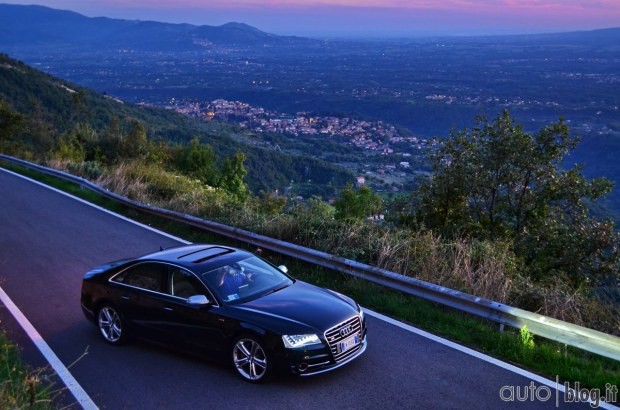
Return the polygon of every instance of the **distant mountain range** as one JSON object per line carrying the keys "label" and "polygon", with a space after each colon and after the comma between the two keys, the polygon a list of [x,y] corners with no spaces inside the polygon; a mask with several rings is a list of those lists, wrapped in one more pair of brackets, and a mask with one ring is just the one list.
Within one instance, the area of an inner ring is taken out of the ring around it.
{"label": "distant mountain range", "polygon": [[214,46],[244,46],[248,47],[286,45],[302,45],[315,41],[306,38],[290,36],[282,36],[266,33],[258,29],[242,23],[228,23],[221,26],[199,26],[188,24],[174,24],[149,21],[112,19],[103,17],[90,18],[74,12],[58,10],[40,6],[27,6],[0,4],[0,51],[10,53],[23,47],[37,47],[41,52],[50,51],[82,51],[86,48],[95,48],[99,50],[128,49],[139,51],[198,51]]}
{"label": "distant mountain range", "polygon": [[[103,17],[91,18],[74,12],[54,9],[42,6],[31,6],[0,4],[0,51],[10,54],[16,54],[26,48],[29,54],[35,52],[40,53],[66,51],[76,51],[80,52],[96,50],[107,51],[126,49],[137,51],[183,52],[204,50],[216,46],[254,47],[275,46],[304,46],[323,43],[319,40],[293,36],[281,36],[264,32],[246,24],[233,22],[218,26],[166,23],[151,21],[115,19]],[[579,45],[596,44],[600,47],[616,47],[620,42],[620,28],[562,33],[492,36],[497,43],[504,41],[515,42],[521,40],[531,43],[532,41],[548,44],[563,44],[570,43]],[[453,37],[459,41],[470,42],[485,40],[490,36],[474,36],[470,37]]]}

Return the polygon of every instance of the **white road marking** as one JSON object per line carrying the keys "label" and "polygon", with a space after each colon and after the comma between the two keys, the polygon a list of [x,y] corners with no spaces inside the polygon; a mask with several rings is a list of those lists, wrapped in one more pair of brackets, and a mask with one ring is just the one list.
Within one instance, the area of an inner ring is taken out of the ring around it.
{"label": "white road marking", "polygon": [[89,396],[79,384],[41,336],[29,321],[0,286],[0,300],[17,321],[38,349],[78,402],[85,410],[98,409],[98,408]]}
{"label": "white road marking", "polygon": [[[417,328],[368,309],[364,308],[364,313],[405,330],[464,353],[486,362],[500,367],[504,369],[522,376],[546,386],[564,393],[565,389],[563,384],[553,380],[548,379],[518,367],[502,361],[472,349]],[[620,408],[608,403],[601,402],[598,408],[611,409],[620,409]],[[589,400],[589,403],[593,404],[595,403]]]}

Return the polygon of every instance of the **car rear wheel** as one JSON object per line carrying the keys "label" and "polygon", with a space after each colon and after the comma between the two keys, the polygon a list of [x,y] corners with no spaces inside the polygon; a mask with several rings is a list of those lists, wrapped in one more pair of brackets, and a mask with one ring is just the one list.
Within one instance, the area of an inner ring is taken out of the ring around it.
{"label": "car rear wheel", "polygon": [[254,336],[242,336],[235,341],[232,354],[233,358],[233,363],[239,375],[246,381],[254,383],[259,383],[268,380],[271,375],[273,364],[272,364],[267,351],[261,341]]}
{"label": "car rear wheel", "polygon": [[122,317],[115,307],[108,305],[103,305],[99,310],[97,323],[101,334],[107,343],[116,345],[121,344],[127,339],[127,327]]}

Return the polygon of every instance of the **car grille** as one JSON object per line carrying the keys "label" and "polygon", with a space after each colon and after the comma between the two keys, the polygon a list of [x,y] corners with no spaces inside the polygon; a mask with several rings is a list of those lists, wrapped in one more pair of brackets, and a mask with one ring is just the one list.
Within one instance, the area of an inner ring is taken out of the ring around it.
{"label": "car grille", "polygon": [[[329,329],[325,333],[325,337],[328,343],[333,356],[336,362],[339,362],[352,355],[362,347],[361,340],[362,342],[362,324],[359,316],[355,316],[342,323],[339,324]],[[340,342],[348,339],[354,336],[356,334],[360,343],[358,345],[343,352],[340,351]]]}

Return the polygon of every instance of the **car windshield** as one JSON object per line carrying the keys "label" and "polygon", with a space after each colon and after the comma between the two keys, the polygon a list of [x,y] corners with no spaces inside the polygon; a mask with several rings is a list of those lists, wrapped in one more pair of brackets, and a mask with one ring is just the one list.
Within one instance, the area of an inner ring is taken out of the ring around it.
{"label": "car windshield", "polygon": [[276,291],[292,284],[293,282],[289,277],[268,263],[257,257],[252,257],[223,266],[216,269],[206,272],[202,274],[202,279],[214,292],[222,301],[239,303],[245,301],[258,297],[267,293]]}

